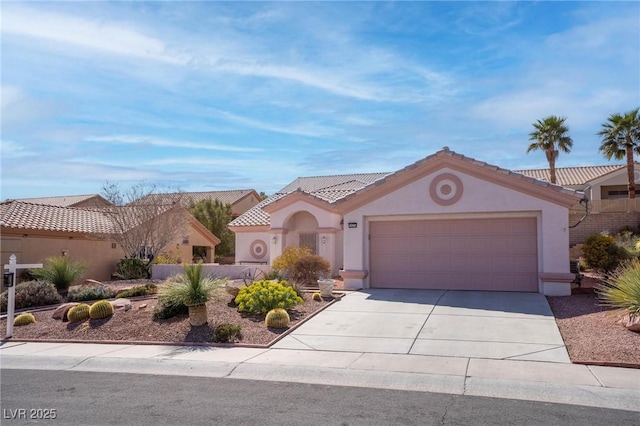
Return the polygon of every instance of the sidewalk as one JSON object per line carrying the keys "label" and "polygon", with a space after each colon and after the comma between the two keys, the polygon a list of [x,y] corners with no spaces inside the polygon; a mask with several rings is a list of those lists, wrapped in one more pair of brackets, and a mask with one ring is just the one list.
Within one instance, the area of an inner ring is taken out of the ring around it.
{"label": "sidewalk", "polygon": [[208,377],[305,383],[418,391],[515,399],[589,406],[640,412],[640,370],[619,368],[518,360],[506,360],[402,354],[382,354],[359,352],[310,351],[286,349],[230,348],[191,346],[4,342],[0,347],[0,365],[2,369],[62,370]]}

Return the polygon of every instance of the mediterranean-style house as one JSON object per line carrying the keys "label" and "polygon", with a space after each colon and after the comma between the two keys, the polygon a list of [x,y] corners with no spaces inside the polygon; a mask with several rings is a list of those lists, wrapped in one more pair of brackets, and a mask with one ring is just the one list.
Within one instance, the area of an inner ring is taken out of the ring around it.
{"label": "mediterranean-style house", "polygon": [[[628,199],[627,176],[626,165],[602,165],[600,166],[591,166],[556,168],[556,176],[558,185],[584,192],[588,202],[588,214],[585,218],[585,203],[577,204],[570,209],[570,245],[575,245],[581,243],[590,235],[601,232],[607,232],[614,234],[624,227],[630,227],[637,230],[640,223],[640,198]],[[516,172],[541,180],[547,181],[549,177],[549,169],[536,169],[534,170],[520,170]],[[634,179],[640,196],[640,163],[635,163]]]}
{"label": "mediterranean-style house", "polygon": [[247,263],[269,263],[288,246],[306,246],[329,261],[334,275],[341,275],[346,289],[373,288],[422,288],[540,292],[549,295],[569,295],[573,275],[569,273],[569,209],[584,198],[583,192],[503,169],[444,149],[396,172],[300,178],[234,220],[228,227],[236,233],[236,261]]}
{"label": "mediterranean-style house", "polygon": [[[126,255],[115,241],[109,240],[108,235],[114,233],[104,207],[69,207],[57,205],[38,204],[21,200],[9,200],[0,204],[1,258],[2,263],[7,265],[10,254],[16,254],[20,263],[41,263],[48,257],[67,255],[75,261],[82,261],[88,266],[84,277],[99,280],[109,280],[117,263]],[[221,241],[182,207],[179,212],[184,218],[184,234],[168,245],[164,250],[185,261],[192,261],[195,246],[200,253],[206,253],[205,262],[213,262],[215,247]]]}

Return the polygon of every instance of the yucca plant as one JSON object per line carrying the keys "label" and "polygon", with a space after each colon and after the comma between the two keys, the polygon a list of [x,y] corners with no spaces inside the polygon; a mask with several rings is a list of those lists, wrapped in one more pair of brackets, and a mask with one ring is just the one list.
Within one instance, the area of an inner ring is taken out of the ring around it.
{"label": "yucca plant", "polygon": [[66,256],[60,256],[56,257],[51,257],[46,259],[43,268],[33,270],[33,274],[40,279],[52,283],[61,295],[65,296],[70,285],[84,273],[86,266],[80,262],[75,262]]}
{"label": "yucca plant", "polygon": [[200,326],[207,323],[207,317],[206,302],[210,300],[215,289],[225,283],[223,280],[216,279],[206,275],[202,269],[202,264],[185,264],[183,268],[184,273],[174,278],[173,282],[161,290],[158,297],[163,299],[166,305],[174,305],[185,304],[189,309],[189,317],[191,325],[196,326]]}
{"label": "yucca plant", "polygon": [[605,283],[596,288],[597,295],[603,306],[617,308],[632,316],[640,315],[640,260],[635,259],[626,263],[605,279]]}

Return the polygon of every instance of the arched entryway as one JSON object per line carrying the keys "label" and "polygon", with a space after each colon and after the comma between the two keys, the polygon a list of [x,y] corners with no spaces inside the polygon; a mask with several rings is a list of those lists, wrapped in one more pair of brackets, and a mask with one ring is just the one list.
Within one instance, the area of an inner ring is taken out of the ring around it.
{"label": "arched entryway", "polygon": [[309,248],[313,254],[318,254],[319,250],[318,229],[318,221],[311,213],[304,211],[299,211],[288,218],[285,223],[285,227],[288,231],[286,238],[285,247],[290,246],[297,246]]}

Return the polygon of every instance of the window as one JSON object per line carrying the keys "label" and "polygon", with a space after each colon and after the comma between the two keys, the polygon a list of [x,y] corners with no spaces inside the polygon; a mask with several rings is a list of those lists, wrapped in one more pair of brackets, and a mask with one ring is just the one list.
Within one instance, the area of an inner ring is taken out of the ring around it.
{"label": "window", "polygon": [[310,249],[312,254],[317,254],[317,234],[315,233],[301,233],[300,236],[299,246],[302,247],[306,247]]}

